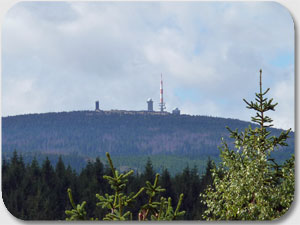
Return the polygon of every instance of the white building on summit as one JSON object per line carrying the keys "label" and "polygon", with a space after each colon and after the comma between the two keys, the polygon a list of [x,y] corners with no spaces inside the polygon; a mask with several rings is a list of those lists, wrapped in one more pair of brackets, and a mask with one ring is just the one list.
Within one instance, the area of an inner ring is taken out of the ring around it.
{"label": "white building on summit", "polygon": [[172,114],[176,115],[180,115],[180,110],[177,108],[176,108],[172,110]]}

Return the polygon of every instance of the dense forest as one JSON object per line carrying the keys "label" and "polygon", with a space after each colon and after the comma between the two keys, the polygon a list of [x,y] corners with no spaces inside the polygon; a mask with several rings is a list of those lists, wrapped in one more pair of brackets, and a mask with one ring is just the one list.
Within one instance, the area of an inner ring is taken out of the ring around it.
{"label": "dense forest", "polygon": [[[65,209],[71,209],[71,205],[68,198],[67,191],[68,187],[72,189],[75,202],[87,201],[86,209],[88,213],[87,217],[102,218],[108,211],[96,206],[96,194],[113,193],[107,181],[103,177],[104,174],[111,174],[110,168],[102,162],[102,159],[98,158],[93,162],[89,161],[80,173],[76,173],[70,166],[66,166],[60,157],[55,166],[52,166],[48,158],[41,163],[41,166],[35,158],[30,164],[25,164],[22,155],[14,152],[12,158],[8,161],[4,160],[2,163],[2,193],[4,202],[8,210],[16,217],[25,220],[63,220],[66,218]],[[168,169],[164,169],[159,180],[159,185],[167,190],[161,196],[170,197],[177,202],[179,194],[183,192],[184,196],[181,208],[186,211],[185,216],[177,219],[194,220],[199,220],[206,207],[200,201],[199,193],[202,193],[207,186],[212,183],[211,169],[213,162],[209,159],[206,163],[206,170],[202,175],[198,174],[196,167],[192,168],[187,167],[182,171],[174,176],[171,176]],[[126,187],[126,193],[137,192],[144,185],[147,180],[153,182],[155,175],[151,160],[149,158],[142,173],[136,173],[129,177],[129,181]],[[143,203],[144,193],[131,205],[131,211],[136,214]],[[135,221],[139,218],[133,218]]]}
{"label": "dense forest", "polygon": [[[155,170],[161,172],[167,167],[173,176],[184,169],[188,165],[192,167],[197,164],[199,174],[203,172],[206,166],[206,161],[209,157],[217,162],[220,154],[218,149],[222,136],[232,146],[226,127],[242,130],[250,125],[255,128],[255,124],[235,119],[231,119],[203,116],[179,115],[160,115],[138,114],[133,115],[115,112],[76,111],[68,112],[36,114],[2,117],[2,153],[4,158],[10,159],[14,150],[21,152],[25,163],[30,163],[34,157],[40,162],[48,158],[53,166],[57,163],[60,154],[65,164],[70,164],[72,168],[79,172],[86,166],[88,161],[92,161],[97,157],[105,157],[105,152],[109,152],[115,158],[114,163],[121,170],[130,168],[141,173],[148,157],[152,160]],[[294,133],[290,132],[289,147],[280,148],[273,154],[275,159],[283,163],[294,151]],[[270,128],[274,135],[278,135],[283,130]]]}

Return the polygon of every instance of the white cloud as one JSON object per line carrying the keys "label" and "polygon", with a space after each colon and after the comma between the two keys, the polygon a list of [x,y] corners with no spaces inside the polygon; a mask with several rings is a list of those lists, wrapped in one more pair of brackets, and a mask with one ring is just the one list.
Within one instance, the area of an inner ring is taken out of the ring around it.
{"label": "white cloud", "polygon": [[[138,110],[146,108],[146,99],[152,97],[157,107],[159,96],[159,79],[162,72],[165,80],[165,98],[169,110],[178,106],[183,112],[195,114],[231,117],[250,120],[241,98],[252,99],[258,88],[258,72],[261,67],[264,72],[264,87],[274,87],[274,94],[279,103],[283,105],[294,101],[294,94],[279,95],[281,89],[293,90],[293,65],[284,65],[279,67],[271,63],[283,53],[294,54],[294,29],[292,20],[288,12],[277,3],[267,2],[246,3],[202,2],[152,2],[59,2],[23,2],[16,5],[8,12],[2,27],[3,41],[3,73],[2,109],[3,115],[26,113],[34,111],[38,112],[89,109],[93,109],[95,99],[99,99],[102,108],[109,109],[113,108]],[[279,127],[293,127],[293,106],[278,110],[275,121]],[[176,94],[177,89],[186,90],[197,90],[193,99],[180,99]],[[19,84],[31,81],[28,95],[17,89],[11,80],[15,80]],[[12,103],[19,106],[13,108]],[[27,102],[26,107],[21,102]]]}
{"label": "white cloud", "polygon": [[275,112],[271,114],[274,121],[275,126],[278,127],[287,129],[292,128],[294,131],[294,116],[295,118],[294,111],[295,107],[294,94],[294,84],[293,73],[292,71],[290,75],[285,81],[284,79],[274,85],[273,89],[270,90],[270,96],[274,97],[274,102],[278,102],[278,104],[276,108],[275,107]]}

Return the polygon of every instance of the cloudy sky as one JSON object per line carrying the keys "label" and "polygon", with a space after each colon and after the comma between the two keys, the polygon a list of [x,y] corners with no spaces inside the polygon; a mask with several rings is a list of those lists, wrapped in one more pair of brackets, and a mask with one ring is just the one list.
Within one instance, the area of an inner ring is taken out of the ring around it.
{"label": "cloudy sky", "polygon": [[100,100],[100,108],[105,110],[116,109],[139,110],[146,109],[146,100],[151,97],[154,101],[154,107],[158,111],[160,76],[162,72],[164,81],[164,96],[168,112],[178,106],[183,113],[197,115],[205,115],[239,119],[249,121],[253,113],[246,108],[242,99],[253,100],[258,89],[259,69],[263,69],[263,86],[271,88],[269,96],[279,103],[275,113],[268,114],[274,119],[275,127],[286,128],[294,127],[294,23],[287,9],[277,3],[271,2],[230,2],[191,2],[187,3],[179,2],[53,2],[22,2],[17,4],[8,11],[2,23],[2,116],[23,114],[80,110],[94,110],[95,101]]}

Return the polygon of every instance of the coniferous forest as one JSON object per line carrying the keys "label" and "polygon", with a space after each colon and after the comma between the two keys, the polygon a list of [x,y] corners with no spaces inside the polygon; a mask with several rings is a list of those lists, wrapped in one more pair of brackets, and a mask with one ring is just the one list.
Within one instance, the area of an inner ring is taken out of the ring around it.
{"label": "coniferous forest", "polygon": [[[67,192],[69,187],[72,191],[74,202],[78,202],[87,201],[86,207],[87,217],[102,218],[108,211],[96,206],[97,198],[96,193],[103,195],[104,193],[113,194],[108,182],[102,177],[106,174],[111,174],[111,169],[102,162],[102,159],[97,158],[94,162],[89,161],[84,169],[80,173],[76,173],[70,166],[64,164],[60,156],[56,165],[52,166],[48,158],[41,163],[41,166],[35,158],[30,164],[25,164],[21,154],[19,154],[15,151],[10,161],[3,161],[2,172],[2,190],[4,203],[9,211],[18,218],[26,220],[66,220],[65,210],[72,208]],[[167,190],[161,196],[173,198],[175,204],[178,200],[179,195],[183,192],[184,196],[181,207],[187,212],[179,219],[190,220],[199,220],[206,207],[200,201],[199,193],[203,193],[208,184],[212,184],[211,171],[213,162],[209,159],[207,162],[206,172],[202,174],[198,174],[196,167],[192,168],[187,167],[181,172],[172,177],[166,168],[160,176],[158,184]],[[156,174],[153,168],[151,160],[149,158],[141,174],[136,173],[130,176],[125,192],[127,193],[136,192],[148,181],[153,182]],[[137,214],[142,205],[146,194],[142,193],[131,207],[132,214]]]}

